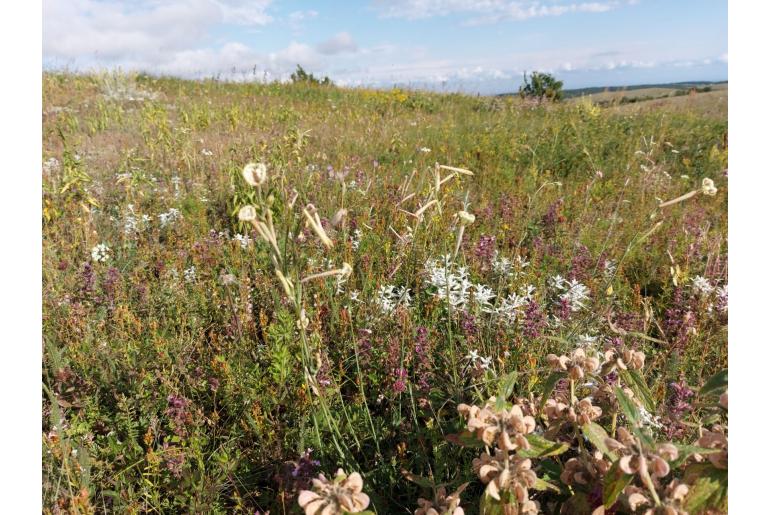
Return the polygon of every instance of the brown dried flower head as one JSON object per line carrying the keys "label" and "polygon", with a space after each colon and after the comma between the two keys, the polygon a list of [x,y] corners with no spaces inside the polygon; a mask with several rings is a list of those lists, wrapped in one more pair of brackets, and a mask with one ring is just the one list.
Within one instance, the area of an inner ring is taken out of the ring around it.
{"label": "brown dried flower head", "polygon": [[464,515],[464,511],[460,504],[460,495],[468,485],[468,482],[459,487],[456,491],[449,495],[446,494],[446,488],[442,486],[436,490],[435,499],[431,501],[421,498],[417,500],[419,508],[415,510],[414,515]]}
{"label": "brown dried flower head", "polygon": [[600,363],[597,358],[586,356],[584,349],[578,348],[568,357],[564,355],[560,356],[549,354],[546,359],[554,371],[566,371],[571,379],[576,380],[582,379],[586,373],[595,373],[599,368]]}
{"label": "brown dried flower head", "polygon": [[513,451],[519,448],[529,449],[530,445],[525,436],[535,430],[535,419],[529,415],[525,415],[521,407],[517,403],[509,409],[496,410],[495,405],[495,398],[491,398],[484,407],[472,406],[462,404],[458,407],[458,411],[467,421],[467,429],[472,432],[487,445],[491,446],[496,444],[498,448],[508,451]]}
{"label": "brown dried flower head", "polygon": [[501,493],[506,492],[512,493],[516,500],[521,514],[534,514],[539,512],[539,504],[529,499],[528,490],[536,484],[537,476],[531,469],[531,460],[514,457],[509,457],[508,452],[497,449],[493,457],[485,452],[478,458],[474,459],[472,463],[473,469],[483,483],[488,484],[485,493],[495,500],[501,500]]}
{"label": "brown dried flower head", "polygon": [[728,461],[728,440],[722,427],[717,425],[713,427],[711,431],[705,429],[697,444],[698,446],[713,449],[719,449],[720,452],[708,455],[707,457],[714,466],[721,469],[727,469]]}
{"label": "brown dried flower head", "polygon": [[299,493],[298,502],[306,515],[340,515],[345,512],[356,513],[364,511],[368,506],[370,501],[368,495],[362,492],[363,482],[361,475],[356,472],[346,475],[342,469],[338,469],[334,479],[329,481],[322,473],[313,482],[313,490],[304,490]]}

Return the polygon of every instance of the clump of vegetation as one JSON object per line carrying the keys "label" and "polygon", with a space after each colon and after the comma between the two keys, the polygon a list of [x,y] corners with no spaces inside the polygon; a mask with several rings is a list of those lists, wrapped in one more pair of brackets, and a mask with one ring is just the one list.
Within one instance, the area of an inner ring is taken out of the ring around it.
{"label": "clump of vegetation", "polygon": [[296,70],[292,73],[290,77],[292,83],[304,83],[320,85],[331,85],[332,83],[328,76],[326,76],[322,79],[316,78],[312,73],[308,73],[298,64]]}
{"label": "clump of vegetation", "polygon": [[563,97],[563,82],[556,79],[553,75],[546,73],[533,71],[528,79],[526,72],[524,74],[523,83],[519,89],[519,95],[523,98],[530,98],[537,99],[538,103],[542,103],[544,99],[554,102],[560,101]]}
{"label": "clump of vegetation", "polygon": [[489,99],[406,91],[355,90],[302,84],[253,84],[143,77],[142,85],[158,94],[143,101],[103,97],[99,77],[45,73],[43,132],[43,496],[45,512],[360,513],[710,513],[727,511],[727,127],[725,119],[684,111],[620,114],[585,101],[534,107],[516,98]]}

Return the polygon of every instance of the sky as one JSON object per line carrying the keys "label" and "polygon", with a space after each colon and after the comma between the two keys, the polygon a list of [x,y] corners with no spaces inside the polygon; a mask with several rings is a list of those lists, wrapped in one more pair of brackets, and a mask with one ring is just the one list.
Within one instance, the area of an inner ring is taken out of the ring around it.
{"label": "sky", "polygon": [[727,80],[727,0],[540,0],[369,0],[365,1],[225,0],[43,0],[43,68],[92,71],[113,68],[189,78],[217,77],[228,80],[286,80],[298,64],[318,76],[327,76],[338,85],[388,88],[393,86],[487,94],[517,91],[525,71],[537,70],[552,73],[569,88],[703,80]]}

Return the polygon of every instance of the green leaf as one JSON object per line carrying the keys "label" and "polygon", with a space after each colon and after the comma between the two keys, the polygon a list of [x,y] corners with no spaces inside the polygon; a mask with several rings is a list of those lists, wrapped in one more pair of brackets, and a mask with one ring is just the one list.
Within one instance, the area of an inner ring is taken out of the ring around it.
{"label": "green leaf", "polygon": [[413,482],[422,487],[427,488],[434,488],[434,482],[429,479],[419,475],[415,474],[403,469],[402,474],[406,479]]}
{"label": "green leaf", "polygon": [[503,409],[506,401],[513,393],[518,377],[518,373],[514,371],[505,375],[500,381],[498,389],[498,394],[496,399],[497,409]]}
{"label": "green leaf", "polygon": [[[685,500],[685,509],[690,513],[694,515],[703,512],[708,509],[715,509],[726,512],[727,508],[728,492],[728,475],[727,470],[722,470],[709,465],[705,467],[697,467],[698,477],[690,488],[689,494]],[[689,475],[690,466],[685,476]]]}
{"label": "green leaf", "polygon": [[717,373],[709,379],[707,381],[700,390],[699,394],[702,396],[716,395],[720,395],[727,389],[728,383],[728,370],[726,369]]}
{"label": "green leaf", "polygon": [[569,450],[569,445],[562,442],[553,442],[533,433],[526,436],[526,438],[530,444],[530,450],[520,449],[517,451],[517,455],[523,458],[539,458],[558,455],[563,453]]}
{"label": "green leaf", "polygon": [[559,380],[566,376],[566,373],[562,372],[552,372],[546,379],[543,385],[543,389],[541,394],[542,398],[540,409],[542,410],[545,404],[549,397]]}
{"label": "green leaf", "polygon": [[616,396],[620,407],[627,419],[634,427],[638,427],[640,424],[640,415],[636,405],[626,394],[621,388],[615,387]]}
{"label": "green leaf", "polygon": [[615,462],[618,458],[617,454],[612,451],[610,451],[606,444],[606,439],[610,437],[605,430],[599,425],[594,422],[583,425],[581,429],[584,435],[594,446],[598,450],[604,455],[609,457],[612,462]]}
{"label": "green leaf", "polygon": [[480,440],[471,432],[466,430],[461,433],[457,434],[450,434],[445,436],[446,440],[450,442],[463,447],[474,448],[482,448],[486,445]]}
{"label": "green leaf", "polygon": [[551,490],[557,492],[561,492],[561,490],[555,485],[544,480],[540,478],[537,478],[533,487],[535,489],[540,491],[544,491]]}
{"label": "green leaf", "polygon": [[637,370],[619,370],[621,378],[631,389],[638,397],[647,411],[654,413],[656,408],[654,399],[646,383]]}
{"label": "green leaf", "polygon": [[674,443],[673,445],[678,449],[678,456],[676,460],[672,461],[670,465],[672,469],[677,468],[683,464],[687,459],[694,454],[706,455],[721,452],[721,449],[705,448],[692,445],[683,445]]}
{"label": "green leaf", "polygon": [[615,461],[612,466],[605,476],[603,492],[603,503],[605,508],[609,509],[616,501],[618,497],[623,490],[632,480],[634,476],[629,474],[625,474],[619,467],[619,461]]}

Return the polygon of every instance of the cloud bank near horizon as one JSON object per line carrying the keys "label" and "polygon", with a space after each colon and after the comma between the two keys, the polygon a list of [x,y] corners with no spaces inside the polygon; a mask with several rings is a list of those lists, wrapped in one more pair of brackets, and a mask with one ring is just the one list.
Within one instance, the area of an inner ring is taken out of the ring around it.
{"label": "cloud bank near horizon", "polygon": [[[78,71],[116,68],[189,78],[217,77],[229,80],[286,80],[297,64],[318,75],[326,75],[339,85],[385,87],[394,85],[488,93],[514,90],[524,71],[535,69],[555,73],[570,87],[639,81],[662,76],[677,80],[727,78],[726,37],[722,51],[681,49],[676,51],[653,49],[639,41],[615,41],[610,44],[590,40],[581,44],[561,45],[542,36],[552,22],[563,23],[575,16],[592,19],[636,7],[637,2],[619,1],[587,2],[483,0],[377,0],[358,11],[350,13],[312,9],[288,11],[283,4],[269,0],[139,0],[129,3],[105,0],[45,0],[43,8],[43,55],[45,68],[65,68]],[[486,37],[508,38],[526,29],[530,23],[538,23],[532,34],[536,44],[520,45],[512,52],[480,40]],[[431,37],[414,37],[422,30]]]}

